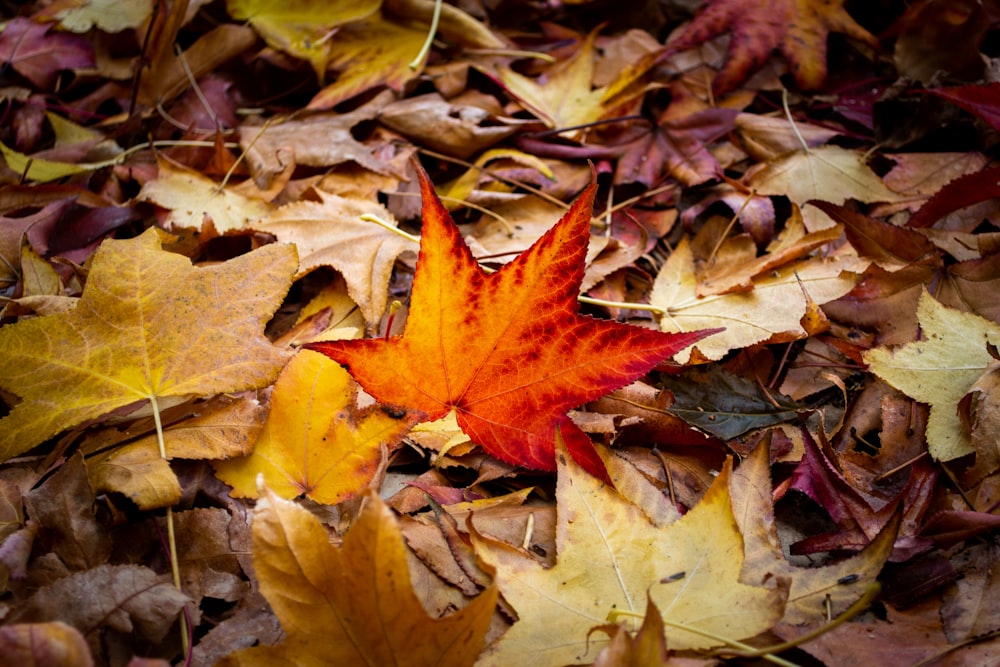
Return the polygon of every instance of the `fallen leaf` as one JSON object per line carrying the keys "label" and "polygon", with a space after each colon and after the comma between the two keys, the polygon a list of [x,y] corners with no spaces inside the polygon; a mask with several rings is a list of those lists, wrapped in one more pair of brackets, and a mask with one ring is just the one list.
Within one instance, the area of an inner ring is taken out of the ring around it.
{"label": "fallen leaf", "polygon": [[321,354],[303,350],[292,359],[279,376],[272,393],[270,414],[250,456],[215,463],[216,475],[234,487],[235,497],[256,497],[258,474],[275,494],[284,498],[294,498],[304,495],[320,503],[333,505],[358,495],[372,480],[387,450],[395,447],[420,415],[400,414],[373,405],[361,410],[356,407],[357,387],[346,371]]}
{"label": "fallen leaf", "polygon": [[987,538],[982,543],[972,545],[954,556],[951,560],[960,576],[944,594],[941,613],[945,634],[953,645],[968,639],[1000,630],[1000,578],[997,567],[1000,550],[996,540]]}
{"label": "fallen leaf", "polygon": [[337,40],[328,38],[328,33],[345,24],[363,19],[378,11],[381,0],[363,0],[359,2],[326,2],[319,0],[227,0],[226,8],[232,18],[247,21],[264,39],[272,47],[308,61],[314,68],[320,81],[324,78],[330,57],[330,52]]}
{"label": "fallen leaf", "polygon": [[1000,83],[991,82],[984,85],[973,85],[925,89],[925,93],[946,99],[981,119],[994,129],[1000,131]]}
{"label": "fallen leaf", "polygon": [[189,598],[150,569],[136,565],[100,565],[91,569],[62,578],[40,589],[7,617],[6,621],[16,623],[51,621],[63,621],[83,633],[94,655],[101,659],[101,636],[107,628],[128,634],[135,631],[152,642],[161,641],[175,621],[182,608],[190,602]]}
{"label": "fallen leaf", "polygon": [[959,176],[935,192],[925,204],[910,217],[907,226],[914,228],[929,228],[946,215],[962,208],[1000,196],[1000,167],[989,167],[976,172]]}
{"label": "fallen leaf", "polygon": [[648,598],[646,611],[643,623],[633,638],[621,625],[613,624],[599,626],[597,630],[607,633],[610,640],[597,656],[593,667],[669,667],[664,625],[660,612],[651,598]]}
{"label": "fallen leaf", "polygon": [[0,59],[11,65],[13,69],[40,88],[48,90],[53,87],[61,70],[95,68],[94,56],[89,42],[81,36],[51,31],[51,25],[16,16],[6,23],[0,35]]}
{"label": "fallen leaf", "polygon": [[841,613],[862,596],[869,585],[875,581],[892,550],[899,524],[887,526],[874,541],[857,554],[832,564],[813,568],[795,567],[784,558],[775,520],[769,466],[769,444],[765,439],[741,464],[733,474],[730,486],[734,516],[744,540],[746,555],[740,580],[750,584],[762,584],[771,576],[787,577],[791,584],[782,622],[793,624],[813,623]]}
{"label": "fallen leaf", "polygon": [[[807,332],[800,324],[807,311],[806,293],[814,303],[821,305],[849,293],[867,262],[845,254],[827,258],[813,257],[786,265],[753,281],[753,289],[748,292],[698,297],[694,260],[690,244],[685,237],[675,248],[655,279],[649,302],[664,311],[659,324],[664,331],[688,331],[722,326],[726,330],[698,343],[697,350],[710,361],[719,359],[731,350],[766,341],[776,342],[804,338]],[[684,363],[692,356],[689,349],[674,355],[676,361]]]}
{"label": "fallen leaf", "polygon": [[417,251],[417,244],[405,236],[376,223],[360,219],[362,215],[375,216],[394,228],[396,223],[391,214],[377,201],[342,197],[317,190],[320,201],[297,201],[278,208],[269,215],[248,225],[253,229],[274,235],[280,242],[295,243],[299,257],[299,276],[321,266],[331,266],[343,276],[350,296],[360,309],[369,327],[376,327],[386,310],[389,283],[395,261],[404,251]]}
{"label": "fallen leaf", "polygon": [[367,104],[347,113],[319,112],[296,119],[262,125],[244,124],[239,127],[239,143],[256,182],[261,189],[267,190],[273,180],[284,171],[289,163],[313,167],[328,167],[351,161],[375,173],[384,174],[392,171],[390,164],[373,155],[373,151],[352,137],[351,129],[359,123],[375,118],[379,109],[388,102],[388,97],[377,97]]}
{"label": "fallen leaf", "polygon": [[468,667],[479,652],[496,603],[497,589],[491,586],[458,611],[438,619],[428,615],[411,588],[405,546],[392,513],[372,491],[366,495],[364,506],[339,548],[330,545],[326,530],[308,511],[265,489],[256,507],[253,528],[254,564],[261,589],[282,623],[286,636],[280,645],[267,647],[260,646],[232,653],[218,664],[222,667],[286,664],[306,665],[353,664],[381,665],[400,664],[434,667]]}
{"label": "fallen leaf", "polygon": [[329,109],[368,90],[385,86],[400,94],[405,84],[420,74],[420,68],[411,68],[410,64],[419,53],[427,35],[428,27],[396,22],[379,13],[343,26],[337,33],[336,39],[330,40],[329,66],[341,70],[336,80],[318,92],[309,103],[308,109]]}
{"label": "fallen leaf", "polygon": [[925,290],[921,295],[917,310],[923,338],[896,349],[881,347],[866,351],[863,356],[871,371],[908,396],[931,405],[927,428],[928,449],[935,460],[948,461],[974,452],[968,433],[962,426],[958,411],[959,402],[976,382],[995,362],[988,349],[990,345],[1000,345],[1000,326],[973,314],[960,312],[943,306]]}
{"label": "fallen leaf", "polygon": [[6,625],[0,628],[0,653],[10,665],[30,665],[34,667],[91,667],[94,663],[86,641],[77,629],[60,621]]}
{"label": "fallen leaf", "polygon": [[557,564],[547,570],[525,551],[471,532],[475,551],[493,568],[500,591],[517,612],[519,620],[482,655],[481,666],[525,664],[544,655],[544,664],[577,664],[588,660],[609,642],[589,633],[590,629],[608,622],[610,614],[626,614],[626,627],[635,627],[634,617],[643,615],[647,597],[659,608],[666,626],[667,646],[675,650],[709,648],[723,642],[683,629],[693,628],[734,640],[762,633],[781,617],[786,591],[782,586],[768,589],[738,583],[744,547],[731,512],[727,483],[731,472],[728,463],[700,503],[678,521],[665,528],[653,527],[640,510],[583,470],[560,450],[557,494]]}
{"label": "fallen leaf", "polygon": [[556,428],[561,428],[570,453],[595,476],[608,477],[587,436],[567,418],[566,411],[632,381],[681,348],[706,336],[708,331],[666,336],[652,331],[579,315],[576,298],[582,277],[595,186],[590,186],[561,220],[525,252],[493,274],[487,274],[476,262],[426,176],[421,172],[424,214],[420,253],[413,282],[410,310],[402,337],[309,344],[347,367],[366,391],[382,402],[422,411],[433,421],[455,410],[462,430],[489,453],[505,461],[533,468],[555,469],[554,442]]}
{"label": "fallen leaf", "polygon": [[730,372],[719,366],[694,367],[678,376],[663,375],[658,385],[672,393],[675,401],[667,410],[700,430],[723,440],[732,440],[751,431],[798,419],[808,408],[773,390],[768,391],[758,384]]}
{"label": "fallen leaf", "polygon": [[76,308],[63,314],[24,320],[0,330],[0,347],[7,350],[0,360],[0,385],[22,399],[0,423],[0,461],[17,455],[62,430],[101,417],[118,408],[168,397],[209,395],[263,386],[273,381],[287,356],[263,336],[263,324],[274,313],[289,287],[296,263],[294,248],[283,245],[269,245],[225,263],[206,268],[194,268],[186,258],[162,250],[160,233],[153,227],[135,240],[107,240],[95,254],[86,288]]}
{"label": "fallen leaf", "polygon": [[51,5],[46,9],[52,13],[62,27],[75,33],[85,33],[95,27],[107,33],[117,33],[130,28],[137,28],[150,17],[153,7],[153,0],[137,0],[124,4],[114,0],[82,0],[69,3],[55,3],[55,8]]}
{"label": "fallen leaf", "polygon": [[[816,148],[796,151],[762,164],[761,168],[752,171],[746,181],[747,186],[759,195],[783,195],[802,208],[809,200],[821,200],[840,205],[849,199],[865,202],[900,202],[907,198],[889,189],[872,169],[862,161],[862,153],[837,146],[821,146]],[[830,221],[822,214],[803,207],[803,212],[808,228],[813,231],[819,226],[830,226]]]}
{"label": "fallen leaf", "polygon": [[219,184],[195,170],[185,167],[157,154],[158,176],[146,182],[137,196],[137,200],[152,202],[170,211],[164,222],[167,229],[179,227],[202,230],[209,221],[219,235],[245,229],[254,222],[266,216],[274,208],[264,201],[243,196]]}
{"label": "fallen leaf", "polygon": [[843,33],[874,49],[877,45],[876,38],[854,21],[844,8],[844,0],[817,1],[813,0],[784,0],[769,3],[765,12],[755,0],[706,0],[695,18],[676,39],[666,44],[671,52],[691,49],[727,31],[732,32],[724,66],[712,83],[716,94],[731,90],[747,79],[751,73],[765,63],[774,49],[779,49],[789,63],[796,82],[802,90],[819,89],[826,77],[827,36],[831,32]]}

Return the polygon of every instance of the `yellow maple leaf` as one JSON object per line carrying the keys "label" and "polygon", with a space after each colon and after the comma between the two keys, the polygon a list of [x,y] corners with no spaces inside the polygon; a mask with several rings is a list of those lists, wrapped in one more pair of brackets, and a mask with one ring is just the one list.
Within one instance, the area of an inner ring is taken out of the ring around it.
{"label": "yellow maple leaf", "polygon": [[355,496],[370,482],[377,470],[385,448],[395,446],[415,422],[418,415],[392,413],[374,405],[361,410],[356,409],[357,385],[342,367],[319,353],[302,350],[291,360],[277,380],[272,394],[270,414],[250,456],[216,462],[216,474],[233,487],[237,497],[256,497],[258,472],[273,492],[287,499],[305,495],[319,503],[334,504]]}
{"label": "yellow maple leaf", "polygon": [[279,663],[306,666],[345,665],[406,665],[414,667],[468,667],[479,653],[496,604],[497,588],[491,585],[461,610],[440,618],[430,617],[411,588],[406,548],[393,515],[374,492],[367,493],[363,509],[338,549],[330,544],[326,530],[310,512],[265,490],[256,508],[253,525],[254,564],[259,584],[287,635],[278,646],[250,648],[231,654],[218,663],[219,667],[271,667]]}
{"label": "yellow maple leaf", "polygon": [[266,386],[274,381],[288,354],[274,346],[263,334],[263,327],[276,310],[290,286],[297,263],[294,247],[273,244],[207,269],[193,267],[187,258],[162,250],[160,232],[153,227],[135,239],[105,241],[95,254],[86,287],[76,307],[65,313],[25,320],[0,329],[0,386],[22,399],[0,423],[0,461],[16,456],[62,430],[101,417],[117,409],[148,400],[156,410],[157,398],[202,396]]}
{"label": "yellow maple leaf", "polygon": [[584,471],[558,447],[557,523],[557,564],[547,570],[524,551],[471,531],[476,552],[496,571],[495,578],[505,599],[515,608],[519,619],[483,656],[482,665],[548,664],[557,665],[590,662],[608,641],[588,632],[608,622],[610,614],[642,617],[649,593],[665,620],[668,646],[672,649],[695,649],[716,646],[721,642],[677,625],[733,639],[753,636],[770,628],[781,616],[787,589],[749,586],[737,581],[743,561],[743,543],[730,508],[728,485],[731,467],[728,463],[700,502],[683,518],[664,528],[654,527],[639,509]]}
{"label": "yellow maple leaf", "polygon": [[[728,294],[716,294],[699,297],[691,245],[686,238],[678,244],[657,276],[650,297],[650,303],[664,311],[660,324],[662,330],[670,332],[691,331],[706,328],[725,327],[725,331],[713,335],[697,343],[697,348],[708,360],[717,360],[731,350],[766,341],[776,342],[799,339],[807,335],[801,323],[809,305],[806,294],[813,303],[820,305],[844,295],[852,289],[867,263],[852,254],[827,258],[814,257],[794,262],[753,279],[751,291]],[[683,364],[691,357],[689,348],[673,358]]]}
{"label": "yellow maple leaf", "polygon": [[880,347],[866,351],[862,356],[871,371],[913,399],[930,404],[926,435],[929,451],[936,460],[947,461],[972,453],[974,449],[968,431],[963,427],[958,410],[958,404],[983,375],[996,364],[987,347],[1000,345],[1000,326],[972,313],[966,313],[946,307],[924,290],[918,303],[917,314],[923,338],[895,349]]}

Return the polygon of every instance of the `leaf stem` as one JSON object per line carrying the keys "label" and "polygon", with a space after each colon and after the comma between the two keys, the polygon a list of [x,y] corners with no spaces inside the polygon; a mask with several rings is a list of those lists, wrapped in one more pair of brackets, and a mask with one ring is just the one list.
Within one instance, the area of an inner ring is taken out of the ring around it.
{"label": "leaf stem", "polygon": [[414,243],[420,244],[420,238],[393,226],[376,215],[367,213],[360,216],[361,220],[374,223],[384,228],[389,231],[398,235]]}
{"label": "leaf stem", "polygon": [[443,2],[443,0],[436,0],[433,13],[430,27],[425,41],[417,55],[409,64],[408,66],[411,71],[417,70],[427,55],[430,49],[437,31]]}
{"label": "leaf stem", "polygon": [[581,295],[576,299],[582,303],[610,308],[616,308],[647,311],[663,315],[667,314],[667,310],[651,304],[644,304],[640,303],[611,301]]}
{"label": "leaf stem", "polygon": [[[166,520],[169,554],[173,583],[177,590],[183,592],[180,576],[172,507],[166,507]],[[150,392],[149,398],[151,405],[156,430],[159,452],[162,459],[167,460],[163,427],[156,395]],[[190,628],[188,624],[186,615],[182,611],[180,618],[181,637],[183,653],[187,655],[190,649]]]}

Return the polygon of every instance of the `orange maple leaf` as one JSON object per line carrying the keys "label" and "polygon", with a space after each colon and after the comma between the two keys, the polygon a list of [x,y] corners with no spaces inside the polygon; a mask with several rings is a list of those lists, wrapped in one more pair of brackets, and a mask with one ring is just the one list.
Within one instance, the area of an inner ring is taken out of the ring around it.
{"label": "orange maple leaf", "polygon": [[873,48],[877,46],[877,39],[852,19],[843,6],[845,0],[775,0],[764,4],[756,0],[706,0],[700,12],[679,37],[668,45],[668,53],[691,49],[729,30],[732,34],[725,65],[713,80],[713,88],[717,94],[731,90],[744,81],[769,58],[773,50],[779,49],[789,63],[797,85],[804,90],[819,89],[826,77],[827,38],[831,31],[843,33]]}
{"label": "orange maple leaf", "polygon": [[461,429],[490,454],[513,464],[536,469],[555,470],[555,430],[559,427],[571,455],[588,472],[610,483],[609,477],[588,436],[568,419],[567,411],[633,381],[664,360],[715,330],[670,334],[580,315],[576,298],[583,278],[595,184],[588,187],[561,220],[519,257],[491,275],[478,264],[424,172],[420,172],[424,216],[421,247],[413,283],[410,312],[403,334],[385,339],[334,341],[306,345],[345,365],[359,383],[377,400],[426,413],[429,419],[439,419],[454,409]]}

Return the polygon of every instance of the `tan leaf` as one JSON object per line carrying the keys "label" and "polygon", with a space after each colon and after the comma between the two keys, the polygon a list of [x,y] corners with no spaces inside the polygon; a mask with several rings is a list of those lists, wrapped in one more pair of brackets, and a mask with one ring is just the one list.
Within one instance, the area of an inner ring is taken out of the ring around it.
{"label": "tan leaf", "polygon": [[[760,195],[785,195],[794,203],[803,208],[808,200],[820,200],[842,205],[849,198],[869,203],[876,202],[902,202],[904,197],[886,187],[880,178],[864,163],[862,153],[836,146],[823,146],[804,151],[791,152],[767,163],[748,178],[747,186]],[[832,225],[826,216],[812,207],[802,209],[809,230]]]}
{"label": "tan leaf", "polygon": [[418,244],[373,222],[361,220],[361,215],[373,215],[395,226],[392,215],[375,200],[352,199],[316,191],[322,201],[298,201],[279,208],[266,218],[251,225],[255,229],[272,234],[280,241],[296,244],[300,258],[300,275],[320,266],[332,266],[344,277],[350,296],[359,307],[368,326],[376,326],[386,309],[388,286],[395,260],[404,251],[418,251]]}
{"label": "tan leaf", "polygon": [[283,643],[272,647],[258,647],[233,653],[219,664],[223,667],[270,666],[282,661],[299,665],[361,664],[374,665],[401,664],[434,667],[467,667],[479,652],[496,603],[496,587],[488,588],[459,611],[440,618],[429,617],[411,588],[405,546],[392,513],[372,491],[339,549],[330,544],[325,528],[306,510],[265,490],[256,508],[253,528],[254,562],[262,590],[287,632]]}
{"label": "tan leaf", "polygon": [[751,584],[764,582],[771,576],[786,577],[792,582],[782,622],[793,624],[816,623],[843,612],[863,595],[869,585],[874,582],[892,551],[898,528],[898,522],[883,529],[879,536],[859,553],[830,565],[812,568],[795,567],[784,558],[775,523],[769,465],[769,447],[766,441],[757,446],[735,471],[730,483],[733,511],[745,543],[745,559],[740,580]]}
{"label": "tan leaf", "polygon": [[158,174],[157,178],[147,181],[137,197],[138,200],[152,202],[170,211],[165,221],[167,227],[176,227],[202,229],[206,222],[211,221],[218,234],[244,229],[251,223],[267,215],[273,207],[262,200],[246,197],[222,186],[198,172],[173,162],[163,156],[157,155]]}

